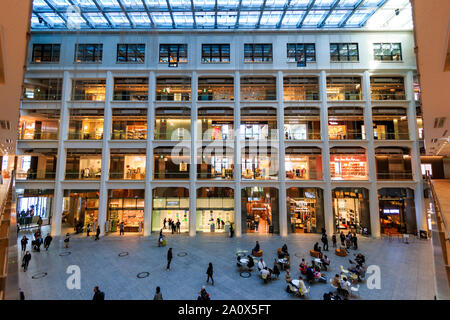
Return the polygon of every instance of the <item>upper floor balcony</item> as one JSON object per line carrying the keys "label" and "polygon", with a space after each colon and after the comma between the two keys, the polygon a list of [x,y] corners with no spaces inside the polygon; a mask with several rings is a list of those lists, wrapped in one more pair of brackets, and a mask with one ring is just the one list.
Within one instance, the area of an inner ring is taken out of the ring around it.
{"label": "upper floor balcony", "polygon": [[30,150],[30,152],[25,155],[21,155],[17,156],[17,162],[16,179],[24,181],[45,180],[55,180],[56,170],[57,156],[57,149],[52,149],[43,151],[38,149]]}
{"label": "upper floor balcony", "polygon": [[321,140],[320,123],[320,109],[312,107],[286,107],[284,110],[284,134],[285,140],[293,141],[302,140]]}
{"label": "upper floor balcony", "polygon": [[66,163],[65,180],[99,180],[101,177],[101,172],[102,158],[101,156],[102,152],[100,149],[96,150],[88,149],[68,149],[66,157]]}
{"label": "upper floor balcony", "polygon": [[190,139],[191,111],[189,108],[183,107],[163,107],[155,109],[155,117],[154,140],[169,140],[173,141],[188,140]]}
{"label": "upper floor balcony", "polygon": [[326,82],[327,80],[327,99],[330,101],[361,100],[362,98],[361,77],[335,76],[328,76]]}
{"label": "upper floor balcony", "polygon": [[145,149],[111,149],[110,156],[110,168],[109,179],[114,180],[145,180],[146,164],[146,153]]}
{"label": "upper floor balcony", "polygon": [[230,140],[234,137],[233,133],[234,127],[234,110],[229,107],[207,107],[203,108],[199,108],[198,112],[197,131],[199,135],[198,139],[205,141],[226,140]]}
{"label": "upper floor balcony", "polygon": [[290,147],[286,148],[285,155],[285,162],[286,178],[289,180],[323,180],[322,167],[322,162],[321,149],[316,147]]}
{"label": "upper floor balcony", "polygon": [[377,180],[410,180],[413,178],[412,173],[410,149],[405,147],[379,147],[375,149],[375,155],[377,175]]}
{"label": "upper floor balcony", "polygon": [[176,101],[180,102],[185,101],[191,101],[191,77],[158,77],[156,81],[156,101]]}
{"label": "upper floor balcony", "polygon": [[19,139],[24,140],[57,140],[58,138],[59,123],[60,111],[58,110],[42,109],[44,110],[21,110],[21,116],[19,122]]}
{"label": "upper floor balcony", "polygon": [[105,101],[106,83],[106,79],[83,79],[79,80],[72,80],[72,90],[71,101]]}
{"label": "upper floor balcony", "polygon": [[288,76],[283,77],[283,101],[307,101],[311,100],[316,101],[320,99],[319,88],[319,77],[308,77]]}
{"label": "upper floor balcony", "polygon": [[60,101],[62,96],[62,78],[47,78],[43,79],[25,78],[23,86],[24,89],[23,94],[23,99],[26,101]]}
{"label": "upper floor balcony", "polygon": [[405,90],[404,85],[404,77],[395,77],[375,76],[370,77],[371,95],[371,100],[406,100]]}
{"label": "upper floor balcony", "polygon": [[111,140],[147,140],[147,109],[128,109],[112,108],[112,127]]}
{"label": "upper floor balcony", "polygon": [[246,76],[241,78],[241,83],[240,81],[241,89],[241,101],[273,101],[277,99],[276,92],[276,78],[271,76]]}
{"label": "upper floor balcony", "polygon": [[277,111],[275,108],[267,107],[245,107],[241,109],[241,115],[240,136],[241,140],[251,140],[255,141],[262,140],[278,140],[277,123]]}
{"label": "upper floor balcony", "polygon": [[154,179],[159,180],[182,179],[189,179],[190,157],[190,150],[185,147],[177,148],[179,147],[156,147],[153,151],[153,159],[154,167],[153,169]]}
{"label": "upper floor balcony", "polygon": [[398,107],[375,107],[372,109],[373,115],[373,120],[374,140],[409,140],[409,132],[408,125],[407,112],[406,108]]}
{"label": "upper floor balcony", "polygon": [[358,107],[330,107],[328,110],[328,135],[330,140],[362,140],[366,139],[364,128],[364,120],[363,109]]}
{"label": "upper floor balcony", "polygon": [[148,78],[144,77],[140,77],[138,78],[114,78],[114,90],[113,101],[148,101]]}
{"label": "upper floor balcony", "polygon": [[204,147],[198,151],[197,158],[197,178],[200,179],[225,180],[229,180],[234,178],[234,152],[232,148],[227,148],[223,146],[218,146],[216,147]]}
{"label": "upper floor balcony", "polygon": [[70,109],[69,116],[69,123],[68,140],[99,140],[103,139],[104,109]]}
{"label": "upper floor balcony", "polygon": [[331,180],[368,180],[368,167],[367,156],[364,148],[358,147],[335,147],[330,149],[330,166]]}
{"label": "upper floor balcony", "polygon": [[198,101],[230,101],[234,100],[234,79],[231,77],[198,77]]}

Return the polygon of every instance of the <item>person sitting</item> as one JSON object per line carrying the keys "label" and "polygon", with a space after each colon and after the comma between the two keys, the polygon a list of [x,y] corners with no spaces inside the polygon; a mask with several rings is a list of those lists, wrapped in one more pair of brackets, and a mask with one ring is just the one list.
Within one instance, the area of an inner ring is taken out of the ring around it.
{"label": "person sitting", "polygon": [[298,284],[299,290],[299,294],[302,296],[306,294],[307,293],[307,289],[302,277],[300,275],[299,278],[299,286]]}
{"label": "person sitting", "polygon": [[330,259],[326,256],[328,255],[324,255],[324,256],[321,260],[321,264],[325,271],[327,271],[327,266],[331,265],[330,264]]}
{"label": "person sitting", "polygon": [[306,280],[310,283],[311,283],[315,280],[315,276],[314,271],[311,267],[308,267],[306,270]]}
{"label": "person sitting", "polygon": [[311,264],[311,268],[315,271],[320,271],[320,267],[316,264],[314,260],[312,260]]}
{"label": "person sitting", "polygon": [[281,249],[282,249],[282,252],[286,255],[290,255],[288,253],[288,249],[286,244],[284,244]]}
{"label": "person sitting", "polygon": [[329,293],[324,293],[323,296],[323,300],[328,301],[334,300],[331,298],[333,297],[333,293],[331,292],[327,292]]}
{"label": "person sitting", "polygon": [[342,277],[344,278],[340,281],[340,287],[337,292],[344,296],[344,298],[348,297],[348,296],[350,292],[351,283],[348,281],[346,277]]}
{"label": "person sitting", "polygon": [[314,246],[313,250],[317,252],[321,252],[321,248],[318,243],[317,241],[314,245]]}
{"label": "person sitting", "polygon": [[335,277],[332,279],[331,284],[332,286],[337,288],[338,290],[340,287],[340,279],[338,274],[335,274]]}
{"label": "person sitting", "polygon": [[365,256],[362,254],[360,253],[359,252],[355,258],[356,263],[358,263],[361,267],[365,262]]}
{"label": "person sitting", "polygon": [[247,266],[250,271],[251,269],[252,268],[253,268],[255,264],[254,265],[254,261],[253,258],[249,255],[247,256],[248,260]]}
{"label": "person sitting", "polygon": [[265,267],[266,269],[266,265],[262,258],[261,258],[258,263],[258,269],[261,273],[261,269],[262,271]]}
{"label": "person sitting", "polygon": [[260,250],[260,246],[258,241],[256,241],[256,244],[252,251],[252,253],[257,252],[261,251]]}
{"label": "person sitting", "polygon": [[237,255],[237,260],[239,265],[241,262],[241,256],[239,255]]}
{"label": "person sitting", "polygon": [[299,266],[299,270],[300,270],[302,274],[306,274],[307,266],[304,259],[302,259],[302,261],[300,265]]}
{"label": "person sitting", "polygon": [[271,273],[267,267],[266,267],[262,269],[260,273],[261,274],[261,278],[266,282],[271,278]]}
{"label": "person sitting", "polygon": [[273,270],[273,275],[277,280],[280,274],[280,271],[278,267],[276,260],[274,263]]}
{"label": "person sitting", "polygon": [[292,280],[292,276],[291,278],[290,271],[288,270],[286,270],[285,279],[286,283],[290,283]]}
{"label": "person sitting", "polygon": [[323,274],[317,271],[313,271],[314,275],[314,278],[318,280],[320,282],[326,283],[327,281],[326,276]]}

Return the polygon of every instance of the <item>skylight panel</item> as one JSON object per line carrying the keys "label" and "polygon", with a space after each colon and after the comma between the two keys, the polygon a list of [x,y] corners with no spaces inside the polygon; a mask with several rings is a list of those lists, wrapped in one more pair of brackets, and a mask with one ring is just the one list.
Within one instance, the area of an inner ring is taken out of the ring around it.
{"label": "skylight panel", "polygon": [[354,11],[356,12],[350,17],[346,24],[351,26],[355,26],[359,25],[375,11],[371,9],[361,9],[361,10]]}
{"label": "skylight panel", "polygon": [[33,3],[33,9],[34,9],[39,12],[42,11],[47,11],[51,10],[51,9],[44,0],[35,0]]}
{"label": "skylight panel", "polygon": [[217,19],[218,28],[219,27],[231,27],[235,25],[237,20],[237,13],[235,12],[218,12]]}
{"label": "skylight panel", "polygon": [[140,10],[144,9],[143,2],[140,0],[121,0],[122,3],[124,7],[128,10],[134,10],[138,9]]}
{"label": "skylight panel", "polygon": [[47,28],[46,24],[42,21],[43,22],[39,22],[39,18],[34,14],[32,14],[31,23],[31,27],[34,28]]}
{"label": "skylight panel", "polygon": [[151,16],[155,24],[155,26],[160,27],[172,27],[172,20],[169,12],[153,12],[152,11]]}
{"label": "skylight panel", "polygon": [[65,9],[72,5],[66,0],[48,0],[48,2],[52,4],[56,9],[61,10]]}
{"label": "skylight panel", "polygon": [[335,1],[336,0],[316,0],[316,2],[314,4],[313,8],[330,8]]}
{"label": "skylight panel", "polygon": [[151,22],[147,14],[146,13],[136,12],[130,12],[129,14],[130,18],[135,25],[140,26],[146,26],[150,27]]}
{"label": "skylight panel", "polygon": [[197,26],[200,28],[209,28],[214,27],[215,21],[215,13],[213,12],[195,12],[196,22]]}
{"label": "skylight panel", "polygon": [[313,0],[291,0],[289,7],[289,8],[302,9],[306,9],[308,6]]}
{"label": "skylight panel", "polygon": [[92,0],[72,0],[74,4],[75,5],[76,5],[82,9],[89,10],[98,10],[97,6],[95,4]]}
{"label": "skylight panel", "polygon": [[242,0],[242,7],[245,8],[261,8],[264,0]]}
{"label": "skylight panel", "polygon": [[194,23],[192,12],[173,12],[173,16],[175,24],[178,26],[189,27],[193,27],[193,21]]}
{"label": "skylight panel", "polygon": [[219,10],[226,9],[237,9],[239,5],[239,0],[217,0],[218,8]]}
{"label": "skylight panel", "polygon": [[114,12],[112,13],[106,13],[111,22],[116,26],[124,27],[129,26],[130,26],[130,23],[128,19],[124,13],[120,12]]}
{"label": "skylight panel", "polygon": [[70,28],[87,27],[88,27],[87,23],[83,17],[80,16],[82,15],[76,14],[71,14],[67,16],[67,23]]}
{"label": "skylight panel", "polygon": [[338,3],[338,8],[353,8],[361,1],[359,0],[340,0],[339,5]]}
{"label": "skylight panel", "polygon": [[148,8],[151,9],[168,9],[166,0],[145,0],[145,2]]}
{"label": "skylight panel", "polygon": [[191,9],[191,1],[189,0],[168,0],[172,9],[185,9],[183,10]]}
{"label": "skylight panel", "polygon": [[265,6],[266,8],[275,9],[283,9],[288,2],[288,0],[267,0]]}
{"label": "skylight panel", "polygon": [[277,25],[281,18],[282,12],[280,11],[264,11],[261,18],[260,25],[262,27],[272,27]]}
{"label": "skylight panel", "polygon": [[121,10],[121,8],[117,0],[97,0],[97,2],[102,8],[107,9],[116,9]]}
{"label": "skylight panel", "polygon": [[260,13],[259,11],[245,11],[240,13],[239,22],[239,27],[248,28],[250,28],[255,27],[258,21]]}
{"label": "skylight panel", "polygon": [[65,23],[63,19],[55,13],[42,13],[41,16],[49,23],[54,27],[64,27],[65,25]]}
{"label": "skylight panel", "polygon": [[383,0],[364,0],[364,1],[361,6],[361,8],[373,8],[378,7]]}
{"label": "skylight panel", "polygon": [[87,13],[86,16],[91,24],[97,27],[104,27],[108,26],[108,22],[101,13]]}
{"label": "skylight panel", "polygon": [[327,12],[328,11],[320,10],[311,10],[306,17],[303,23],[303,25],[308,26],[313,26],[318,24]]}
{"label": "skylight panel", "polygon": [[213,9],[215,6],[215,0],[193,0],[194,6],[195,9],[198,10]]}
{"label": "skylight panel", "polygon": [[338,25],[341,21],[345,19],[350,13],[350,11],[346,10],[334,10],[325,21],[325,25],[330,26]]}
{"label": "skylight panel", "polygon": [[281,25],[284,26],[293,26],[295,27],[303,17],[305,13],[305,11],[287,11],[282,21]]}

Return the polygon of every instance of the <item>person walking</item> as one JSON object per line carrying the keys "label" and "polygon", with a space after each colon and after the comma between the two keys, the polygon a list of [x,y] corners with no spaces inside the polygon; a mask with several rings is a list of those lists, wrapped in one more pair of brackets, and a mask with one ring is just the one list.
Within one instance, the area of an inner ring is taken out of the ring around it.
{"label": "person walking", "polygon": [[99,301],[105,300],[105,296],[104,292],[100,291],[99,287],[97,286],[95,286],[94,289],[94,295],[92,300]]}
{"label": "person walking", "polygon": [[120,235],[124,235],[124,223],[123,220],[120,224]]}
{"label": "person walking", "polygon": [[153,300],[163,300],[162,294],[160,290],[160,288],[158,285],[156,288],[156,292],[154,296]]}
{"label": "person walking", "polygon": [[357,239],[356,233],[354,233],[352,238],[354,247],[355,250],[359,249],[358,248]]}
{"label": "person walking", "polygon": [[69,246],[70,238],[70,234],[68,233],[66,233],[66,236],[64,240],[65,246],[65,248],[68,248]]}
{"label": "person walking", "polygon": [[86,229],[87,233],[87,237],[91,236],[90,235],[91,230],[91,226],[92,225],[88,224]]}
{"label": "person walking", "polygon": [[230,238],[232,238],[234,234],[233,224],[230,224],[230,230],[229,228],[230,232]]}
{"label": "person walking", "polygon": [[175,230],[176,227],[174,222],[172,220],[171,227],[171,233],[174,234]]}
{"label": "person walking", "polygon": [[172,248],[169,248],[167,255],[167,265],[166,269],[169,270],[170,270],[170,266],[173,256],[172,252]]}
{"label": "person walking", "polygon": [[52,235],[51,237],[50,233],[48,233],[44,240],[44,247],[46,250],[47,252],[52,241]]}
{"label": "person walking", "polygon": [[43,223],[43,222],[42,218],[39,216],[37,223],[39,231],[40,229],[41,231],[41,227]]}
{"label": "person walking", "polygon": [[24,253],[26,251],[26,247],[28,242],[28,238],[24,235],[21,240],[21,249]]}
{"label": "person walking", "polygon": [[210,300],[210,296],[207,292],[204,285],[203,287],[202,285],[201,291],[197,293],[201,295],[196,299],[199,300]]}
{"label": "person walking", "polygon": [[99,240],[100,232],[100,227],[98,226],[97,225],[96,234],[95,240]]}
{"label": "person walking", "polygon": [[166,218],[164,218],[163,223],[163,229],[166,229],[166,222],[167,222]]}
{"label": "person walking", "polygon": [[336,236],[337,235],[333,234],[332,239],[332,243],[334,248],[336,248],[337,244],[337,241]]}
{"label": "person walking", "polygon": [[344,234],[343,231],[341,231],[340,236],[341,246],[344,246],[345,244],[345,239],[346,239]]}
{"label": "person walking", "polygon": [[321,238],[323,245],[323,249],[324,251],[328,251],[328,238],[325,232],[323,235],[322,233],[322,240]]}
{"label": "person walking", "polygon": [[209,283],[209,279],[213,280],[212,281],[212,285],[214,286],[213,271],[213,266],[211,262],[210,262],[206,272],[207,276],[207,283]]}
{"label": "person walking", "polygon": [[179,218],[176,224],[176,230],[179,235],[180,233],[181,227],[180,229],[181,224],[179,220]]}
{"label": "person walking", "polygon": [[22,265],[24,272],[26,272],[28,268],[29,263],[31,259],[31,253],[28,251],[27,251],[22,260]]}

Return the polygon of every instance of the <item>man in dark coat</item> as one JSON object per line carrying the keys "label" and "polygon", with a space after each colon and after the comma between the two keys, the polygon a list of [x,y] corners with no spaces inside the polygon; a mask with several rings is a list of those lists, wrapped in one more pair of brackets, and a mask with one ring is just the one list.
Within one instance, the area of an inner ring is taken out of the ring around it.
{"label": "man in dark coat", "polygon": [[44,247],[46,250],[47,252],[48,250],[48,249],[52,241],[52,238],[50,234],[48,233],[44,240]]}
{"label": "man in dark coat", "polygon": [[23,261],[22,267],[23,265],[24,272],[26,272],[28,268],[29,263],[31,259],[31,255],[29,251],[27,251],[23,258],[22,263]]}
{"label": "man in dark coat", "polygon": [[96,234],[95,240],[99,240],[100,232],[100,227],[98,226],[97,225]]}
{"label": "man in dark coat", "polygon": [[173,257],[172,252],[172,248],[169,248],[167,255],[167,268],[165,269],[169,270],[170,268],[170,264],[172,260]]}
{"label": "man in dark coat", "polygon": [[96,286],[95,285],[94,292],[93,300],[98,301],[104,300],[105,296],[103,292],[99,290],[99,288],[100,287]]}

